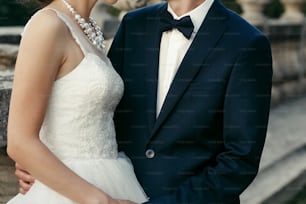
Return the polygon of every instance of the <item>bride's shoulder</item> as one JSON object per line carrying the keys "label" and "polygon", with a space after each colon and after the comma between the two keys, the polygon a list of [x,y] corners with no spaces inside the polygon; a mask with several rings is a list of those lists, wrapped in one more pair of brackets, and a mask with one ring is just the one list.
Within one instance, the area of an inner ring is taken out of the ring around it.
{"label": "bride's shoulder", "polygon": [[61,62],[63,60],[68,41],[67,43],[67,36],[69,32],[64,24],[54,11],[48,9],[40,10],[33,15],[26,25],[20,42],[18,58],[22,60],[23,59],[38,59],[44,63],[46,63],[49,61]]}
{"label": "bride's shoulder", "polygon": [[55,37],[60,37],[66,29],[67,29],[65,25],[54,10],[50,9],[41,9],[34,13],[32,17],[30,19],[25,26],[22,34],[22,38],[27,38],[27,36],[40,35],[40,37],[52,37],[57,36]]}

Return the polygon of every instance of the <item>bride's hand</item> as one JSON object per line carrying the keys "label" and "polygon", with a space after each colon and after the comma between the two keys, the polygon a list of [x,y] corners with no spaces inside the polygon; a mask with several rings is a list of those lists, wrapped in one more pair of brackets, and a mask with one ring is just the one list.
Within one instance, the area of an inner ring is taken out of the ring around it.
{"label": "bride's hand", "polygon": [[26,194],[28,192],[35,181],[35,178],[30,175],[26,170],[24,170],[22,166],[21,166],[17,163],[15,163],[15,174],[19,181],[19,192],[22,194]]}
{"label": "bride's hand", "polygon": [[119,202],[119,204],[137,204],[133,202],[132,201],[124,200],[118,200]]}

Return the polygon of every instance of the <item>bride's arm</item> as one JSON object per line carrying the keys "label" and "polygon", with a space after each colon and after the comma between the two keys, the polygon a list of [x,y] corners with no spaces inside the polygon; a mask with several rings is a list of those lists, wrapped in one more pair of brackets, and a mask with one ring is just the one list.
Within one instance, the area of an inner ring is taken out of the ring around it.
{"label": "bride's arm", "polygon": [[104,200],[106,204],[111,199],[107,195],[84,180],[74,173],[52,154],[46,146],[39,140],[39,133],[43,120],[47,106],[52,85],[61,66],[65,59],[65,47],[67,40],[68,31],[61,21],[53,16],[49,13],[39,14],[39,18],[34,18],[31,22],[25,33],[21,42],[15,69],[15,73],[11,99],[8,127],[8,146],[7,150],[10,157],[18,163],[36,178],[46,185],[65,196],[79,203],[85,204],[94,203],[99,203]]}

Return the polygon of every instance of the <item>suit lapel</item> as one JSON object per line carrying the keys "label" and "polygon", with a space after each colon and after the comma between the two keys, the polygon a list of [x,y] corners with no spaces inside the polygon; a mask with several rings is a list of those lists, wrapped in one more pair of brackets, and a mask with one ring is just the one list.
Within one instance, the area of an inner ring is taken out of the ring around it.
{"label": "suit lapel", "polygon": [[159,54],[161,37],[160,26],[159,27],[160,21],[160,13],[163,9],[167,9],[167,4],[162,4],[157,13],[156,11],[156,16],[150,17],[147,18],[146,29],[146,35],[147,39],[145,39],[146,43],[144,46],[145,52],[145,58],[146,68],[145,75],[146,73],[145,80],[146,87],[147,103],[147,107],[146,112],[148,120],[148,126],[151,131],[153,127],[156,120],[156,110],[157,86],[159,62]]}
{"label": "suit lapel", "polygon": [[227,13],[222,5],[216,0],[215,0],[203,23],[193,41],[183,60],[173,81],[171,85],[162,108],[159,116],[154,126],[152,131],[151,136],[153,136],[169,115],[173,110],[176,105],[191,82],[202,67],[203,63],[209,54],[215,47],[218,41],[224,32],[227,26],[224,22],[227,18]]}

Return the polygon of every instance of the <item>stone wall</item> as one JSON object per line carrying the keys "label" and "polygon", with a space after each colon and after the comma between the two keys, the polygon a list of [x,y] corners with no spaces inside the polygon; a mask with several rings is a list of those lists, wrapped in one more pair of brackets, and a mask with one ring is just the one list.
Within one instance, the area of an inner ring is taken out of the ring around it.
{"label": "stone wall", "polygon": [[15,64],[17,54],[18,50],[18,45],[6,44],[0,44],[0,147],[2,147],[6,145],[6,133],[8,109],[10,96],[13,77],[13,68]]}
{"label": "stone wall", "polygon": [[8,158],[6,154],[5,155],[5,150],[4,148],[0,148],[0,204],[5,204],[14,194],[15,196],[18,191],[18,182],[15,176],[14,175],[14,162]]}
{"label": "stone wall", "polygon": [[[8,109],[10,96],[13,77],[13,70],[15,63],[18,50],[18,45],[6,44],[0,44],[0,148],[6,145],[6,133]],[[14,33],[13,38],[15,38],[15,34]],[[8,34],[4,34],[8,36],[10,35]],[[1,36],[0,34],[0,38],[1,40]]]}
{"label": "stone wall", "polygon": [[11,92],[10,89],[0,89],[0,148],[5,146],[6,144],[7,135],[6,137],[7,124],[8,108],[9,103],[10,93]]}
{"label": "stone wall", "polygon": [[285,24],[271,21],[270,25],[263,28],[262,29],[268,36],[271,42],[273,61],[274,65],[273,66],[273,77],[272,100],[272,105],[278,104],[294,98],[300,97],[306,94],[306,44],[305,40],[306,34],[306,24]]}

